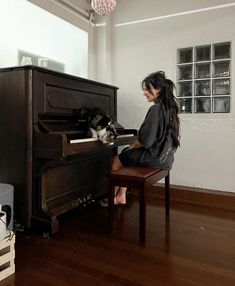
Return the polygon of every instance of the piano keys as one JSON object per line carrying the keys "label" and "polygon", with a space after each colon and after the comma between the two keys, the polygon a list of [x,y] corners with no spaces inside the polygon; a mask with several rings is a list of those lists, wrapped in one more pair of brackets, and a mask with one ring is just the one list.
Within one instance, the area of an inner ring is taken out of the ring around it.
{"label": "piano keys", "polygon": [[[26,229],[35,225],[44,231],[53,233],[57,231],[59,227],[58,216],[78,206],[96,199],[107,192],[107,176],[110,170],[112,157],[116,154],[118,147],[131,144],[136,138],[136,129],[124,129],[117,121],[117,87],[61,73],[34,66],[0,68],[0,106],[2,126],[0,133],[1,137],[0,146],[1,159],[0,164],[0,182],[12,184],[15,189],[15,217],[17,222],[22,224]],[[110,115],[119,135],[112,144],[105,144],[92,138],[87,138],[83,130],[78,127],[74,115],[76,110],[84,107],[92,108],[98,107]]]}
{"label": "piano keys", "polygon": [[[95,141],[99,141],[98,139],[92,138],[86,138],[82,139],[78,139],[70,140],[70,142],[68,143],[72,144],[79,143],[90,142]],[[119,135],[118,134],[117,139],[131,137],[135,136],[135,134],[125,134],[123,135]],[[115,142],[110,142],[112,143],[108,143],[106,144],[113,145],[115,144]]]}

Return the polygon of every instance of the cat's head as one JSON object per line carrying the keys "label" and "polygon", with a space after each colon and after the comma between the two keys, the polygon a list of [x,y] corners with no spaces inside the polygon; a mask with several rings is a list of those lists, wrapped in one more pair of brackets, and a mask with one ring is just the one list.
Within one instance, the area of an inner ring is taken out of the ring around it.
{"label": "cat's head", "polygon": [[113,143],[117,136],[117,134],[115,128],[111,125],[107,125],[105,128],[97,130],[95,130],[92,128],[91,127],[92,131],[93,137],[97,138],[99,140],[104,143]]}

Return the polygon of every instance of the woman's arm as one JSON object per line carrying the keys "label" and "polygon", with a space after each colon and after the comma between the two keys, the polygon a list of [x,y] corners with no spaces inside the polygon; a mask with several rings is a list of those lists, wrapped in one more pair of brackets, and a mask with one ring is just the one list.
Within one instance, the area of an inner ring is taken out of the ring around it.
{"label": "woman's arm", "polygon": [[129,147],[129,149],[140,148],[144,146],[137,140],[135,140]]}
{"label": "woman's arm", "polygon": [[144,121],[141,126],[138,135],[138,140],[143,147],[147,149],[153,145],[156,141],[157,139],[157,135],[159,126],[160,104],[153,104],[149,109]]}

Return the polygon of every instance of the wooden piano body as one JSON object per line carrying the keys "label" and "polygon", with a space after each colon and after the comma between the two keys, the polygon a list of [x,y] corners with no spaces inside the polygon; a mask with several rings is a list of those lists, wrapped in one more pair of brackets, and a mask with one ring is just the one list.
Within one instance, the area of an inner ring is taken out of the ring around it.
{"label": "wooden piano body", "polygon": [[126,130],[117,123],[117,87],[33,66],[26,66],[0,69],[0,116],[1,120],[0,137],[0,182],[12,184],[15,189],[15,204],[14,208],[16,221],[28,228],[34,224],[42,226],[45,231],[54,232],[58,230],[58,221],[57,216],[94,199],[107,192],[107,175],[110,170],[112,156],[117,151],[117,147],[129,144],[134,140],[135,136],[121,136],[116,139],[113,145],[109,144],[104,144],[98,141],[71,143],[70,140],[85,137],[76,125],[73,115],[75,110],[84,107],[94,108],[99,107],[110,115],[115,123],[119,134],[136,134],[136,130]]}

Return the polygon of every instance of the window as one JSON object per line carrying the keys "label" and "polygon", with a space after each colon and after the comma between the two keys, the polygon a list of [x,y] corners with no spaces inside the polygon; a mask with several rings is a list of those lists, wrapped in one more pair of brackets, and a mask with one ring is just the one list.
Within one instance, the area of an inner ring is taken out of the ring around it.
{"label": "window", "polygon": [[177,66],[177,93],[180,109],[180,113],[230,113],[230,107],[231,83],[230,81],[231,73],[231,42],[225,42],[223,43],[218,43],[200,46],[190,47],[177,50],[177,57],[178,61]]}
{"label": "window", "polygon": [[24,0],[8,0],[6,1],[1,1],[0,18],[0,31],[1,35],[0,56],[0,68],[20,65],[23,56],[27,56],[31,57],[33,65],[38,65],[38,58],[44,58],[48,59],[48,68],[82,77],[87,77],[88,57],[88,33],[58,17],[48,12],[28,1]]}

